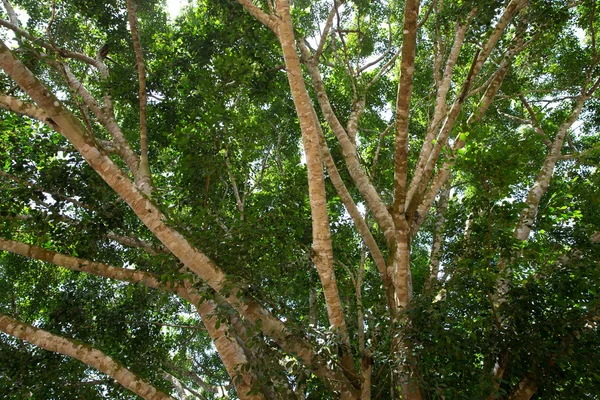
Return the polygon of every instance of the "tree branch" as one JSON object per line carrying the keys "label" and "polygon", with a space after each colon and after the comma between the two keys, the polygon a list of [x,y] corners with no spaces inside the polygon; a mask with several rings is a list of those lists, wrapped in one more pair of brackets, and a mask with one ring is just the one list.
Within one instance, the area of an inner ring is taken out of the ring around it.
{"label": "tree branch", "polygon": [[152,186],[148,155],[147,120],[147,95],[145,65],[140,40],[140,33],[138,29],[138,20],[136,12],[136,6],[133,0],[127,0],[127,8],[129,24],[135,52],[139,79],[140,134],[140,164],[139,166],[141,178],[140,187],[149,187],[144,192],[149,194]]}
{"label": "tree branch", "polygon": [[29,342],[46,350],[59,353],[76,359],[110,376],[126,388],[147,400],[175,400],[174,398],[158,389],[101,351],[88,345],[82,344],[74,340],[61,337],[51,333],[16,320],[0,313],[0,330],[10,335]]}
{"label": "tree branch", "polygon": [[0,250],[6,251],[26,257],[43,261],[71,270],[88,273],[94,275],[126,282],[137,284],[141,284],[147,287],[161,290],[177,294],[187,299],[187,292],[181,283],[162,283],[157,275],[144,271],[114,267],[103,263],[91,261],[59,253],[36,246],[4,238],[0,238]]}
{"label": "tree branch", "polygon": [[257,6],[253,4],[251,0],[237,0],[253,17],[273,31],[278,36],[278,19],[272,15],[268,15]]}
{"label": "tree branch", "polygon": [[317,64],[310,61],[308,50],[303,43],[298,43],[301,52],[306,65],[310,73],[313,86],[316,92],[320,108],[323,113],[328,124],[334,133],[342,149],[342,153],[349,173],[356,186],[383,232],[389,244],[393,246],[394,238],[394,226],[390,215],[383,201],[360,164],[356,150],[356,146],[352,142],[342,125],[339,121],[329,101]]}
{"label": "tree branch", "polygon": [[[3,26],[11,30],[17,34],[39,45],[45,49],[51,51],[51,52],[58,51],[61,57],[75,59],[100,69],[102,68],[98,63],[98,61],[84,54],[67,50],[63,48],[58,48],[40,38],[34,36],[25,30],[21,29],[17,24],[0,19],[0,26]],[[4,3],[7,0],[3,0]]]}

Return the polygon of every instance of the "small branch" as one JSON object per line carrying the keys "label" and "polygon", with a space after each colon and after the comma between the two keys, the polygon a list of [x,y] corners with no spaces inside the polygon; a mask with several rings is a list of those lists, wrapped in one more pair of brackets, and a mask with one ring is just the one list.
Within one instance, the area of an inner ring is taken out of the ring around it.
{"label": "small branch", "polygon": [[365,92],[371,88],[379,79],[382,75],[388,71],[395,63],[402,50],[403,49],[399,49],[386,64],[382,66],[376,74],[366,86],[365,88]]}
{"label": "small branch", "polygon": [[592,51],[592,59],[595,60],[597,59],[596,41],[594,24],[595,20],[596,2],[596,0],[592,1],[592,9],[590,17],[590,23],[589,21],[591,39]]}
{"label": "small branch", "polygon": [[345,64],[350,79],[351,85],[353,92],[353,99],[356,100],[357,96],[357,91],[355,79],[356,75],[350,64],[350,60],[348,54],[348,49],[345,41],[343,35],[344,30],[341,27],[341,19],[339,13],[339,11],[336,7],[337,25],[337,32],[341,42],[344,55],[343,65]]}
{"label": "small branch", "polygon": [[55,252],[36,246],[8,239],[0,238],[0,250],[6,251],[26,257],[43,261],[68,269],[116,280],[139,284],[152,288],[161,290],[177,294],[187,299],[187,293],[181,283],[162,283],[157,275],[145,271],[114,267],[103,263],[91,261]]}
{"label": "small branch", "polygon": [[378,143],[373,159],[370,172],[371,179],[374,179],[376,166],[377,164],[382,145],[383,139],[386,135],[388,135],[391,130],[395,125],[394,121],[388,125],[384,131],[379,134],[379,138]]}
{"label": "small branch", "polygon": [[170,362],[164,363],[171,369],[177,371],[177,372],[186,376],[192,380],[195,384],[199,386],[206,391],[212,393],[218,393],[218,389],[217,386],[212,385],[206,382],[202,377],[195,373],[187,369],[182,368],[175,365]]}
{"label": "small branch", "polygon": [[19,22],[18,17],[14,9],[11,4],[8,0],[2,0],[4,6],[6,10],[9,17],[10,22],[15,26],[20,26]]}
{"label": "small branch", "polygon": [[0,170],[0,176],[11,180],[17,183],[22,186],[47,193],[48,193],[52,196],[71,203],[82,208],[90,210],[92,208],[85,204],[73,198],[66,196],[61,195],[53,192],[51,192],[40,186],[29,182],[25,180]]}
{"label": "small branch", "polygon": [[331,29],[333,22],[333,20],[337,14],[337,10],[341,3],[339,0],[334,0],[334,4],[325,23],[318,46],[312,57],[316,61],[318,61],[324,49],[325,44],[327,40],[327,37]]}
{"label": "small branch", "polygon": [[438,276],[442,253],[442,247],[444,240],[444,234],[445,215],[448,207],[450,196],[450,180],[448,180],[444,188],[441,192],[438,199],[433,236],[433,241],[431,249],[429,267],[430,274],[426,282],[425,287],[431,287],[438,280]]}
{"label": "small branch", "polygon": [[422,20],[418,23],[417,28],[418,29],[419,29],[425,24],[429,17],[432,11],[435,7],[437,3],[438,0],[433,0],[426,12],[426,13]]}
{"label": "small branch", "polygon": [[237,207],[240,214],[240,220],[244,220],[244,203],[241,198],[239,192],[235,178],[233,174],[229,158],[228,152],[226,149],[225,161],[229,178],[232,184],[233,189]]}
{"label": "small branch", "polygon": [[546,146],[550,148],[552,145],[552,143],[545,132],[543,130],[540,125],[534,110],[532,108],[523,95],[518,96],[527,110],[530,116],[531,123],[536,133],[542,137]]}
{"label": "small branch", "polygon": [[[428,161],[435,149],[433,142],[435,138],[447,109],[447,95],[451,86],[454,69],[462,47],[469,24],[470,19],[476,14],[476,9],[473,9],[464,23],[457,23],[455,29],[453,44],[447,59],[444,69],[443,75],[439,74],[439,68],[441,68],[441,54],[439,54],[434,61],[434,72],[438,85],[435,102],[434,112],[425,137],[414,174],[406,195],[406,204],[411,203],[412,199],[422,182],[424,174]],[[454,113],[458,113],[460,106],[455,102],[453,109]],[[474,64],[478,53],[477,53],[471,66],[470,73],[472,73]],[[465,81],[462,91],[470,81],[468,77]],[[437,49],[441,53],[441,48]],[[438,137],[438,142],[442,139]]]}
{"label": "small branch", "polygon": [[107,239],[112,240],[126,246],[135,248],[139,248],[144,250],[152,256],[156,256],[160,254],[172,254],[168,249],[161,245],[155,246],[141,239],[136,237],[132,237],[128,236],[118,235],[112,232],[109,232],[105,235]]}
{"label": "small branch", "polygon": [[[55,51],[55,47],[51,44],[47,42],[40,38],[35,37],[27,32],[27,31],[20,28],[16,25],[8,21],[0,19],[0,26],[3,26],[11,30],[25,38],[41,46],[47,50],[54,52]],[[56,49],[62,57],[75,59],[77,60],[93,66],[99,68],[98,62],[94,59],[84,54],[67,50],[63,48],[56,48]]]}
{"label": "small branch", "polygon": [[140,40],[140,33],[138,29],[139,24],[136,12],[136,6],[133,0],[127,0],[127,7],[129,24],[135,52],[139,79],[140,134],[140,162],[139,166],[141,174],[144,178],[143,184],[151,186],[151,176],[149,164],[148,153],[147,124],[147,98],[146,77],[144,60]]}

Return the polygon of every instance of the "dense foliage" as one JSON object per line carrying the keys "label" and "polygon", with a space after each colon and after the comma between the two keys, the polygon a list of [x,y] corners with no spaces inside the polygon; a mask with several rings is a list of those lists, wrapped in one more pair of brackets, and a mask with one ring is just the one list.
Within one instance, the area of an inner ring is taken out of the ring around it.
{"label": "dense foliage", "polygon": [[[239,328],[238,310],[227,295],[255,300],[287,326],[288,341],[305,338],[330,368],[337,369],[344,355],[344,332],[332,327],[315,263],[307,168],[298,115],[278,37],[233,0],[195,1],[171,18],[163,1],[140,0],[136,6],[146,74],[148,150],[153,189],[145,194],[165,216],[164,222],[221,267],[228,279],[219,293],[138,218],[122,194],[113,191],[55,125],[10,107],[7,98],[31,102],[28,89],[17,85],[9,71],[0,73],[0,238],[83,259],[155,274],[163,287],[188,283],[205,299],[215,302],[216,327],[231,326],[248,360],[237,372],[251,371],[255,378],[252,393],[236,393],[237,376],[228,374],[212,341],[216,340],[188,299],[148,287],[70,270],[12,252],[0,252],[0,313],[103,351],[140,377],[177,398],[302,398],[319,399],[340,398],[335,387],[243,313]],[[468,25],[451,77],[445,119],[455,103],[461,106],[447,137],[435,136],[430,145],[443,141],[431,175],[442,175],[445,163],[451,165],[450,177],[424,212],[416,207],[405,214],[410,228],[409,304],[392,306],[386,295],[380,272],[337,187],[326,178],[325,187],[335,275],[355,368],[348,379],[360,388],[365,362],[369,365],[371,399],[398,398],[402,379],[394,374],[409,370],[425,399],[593,399],[600,391],[600,329],[600,174],[599,98],[592,89],[600,74],[595,1],[526,0],[474,78],[471,73],[509,2],[495,0],[431,1],[421,2],[408,121],[408,182],[418,176],[419,158],[432,124],[442,74],[460,24]],[[0,37],[16,57],[77,117],[89,135],[131,179],[136,179],[111,134],[89,106],[78,85],[101,104],[110,93],[115,120],[134,152],[140,154],[139,76],[125,0],[13,1],[21,29],[4,10]],[[314,55],[329,16],[333,21],[318,62],[329,103],[343,126],[350,125],[362,98],[365,111],[357,118],[356,153],[364,174],[394,215],[398,131],[395,123],[405,16],[405,2],[364,1],[342,2],[295,0],[291,9],[296,39]],[[13,336],[0,334],[0,397],[10,399],[128,399],[136,396],[110,377],[70,357],[46,351]],[[392,247],[373,209],[348,168],[347,151],[341,148],[303,54],[304,75],[329,151],[390,269],[398,247]],[[550,182],[536,208],[528,237],[518,238],[533,190],[556,142],[560,146]],[[95,57],[104,44],[108,45],[107,76],[61,49]],[[495,78],[506,73],[485,114],[474,118]],[[586,91],[590,93],[562,139],[559,133]],[[520,384],[534,389],[530,397],[517,397]],[[267,13],[272,5],[269,0],[256,2]],[[79,82],[67,83],[71,72]]]}

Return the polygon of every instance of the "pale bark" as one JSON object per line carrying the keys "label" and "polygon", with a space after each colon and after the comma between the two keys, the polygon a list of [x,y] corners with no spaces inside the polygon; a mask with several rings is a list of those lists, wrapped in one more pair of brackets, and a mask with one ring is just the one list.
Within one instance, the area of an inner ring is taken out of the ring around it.
{"label": "pale bark", "polygon": [[530,123],[534,129],[534,130],[543,140],[545,145],[550,149],[552,148],[552,141],[548,137],[541,127],[538,120],[534,110],[533,110],[531,106],[523,95],[520,95],[519,98],[527,110],[527,111],[530,116]]}
{"label": "pale bark", "polygon": [[[422,176],[422,172],[428,159],[434,145],[433,142],[439,129],[440,124],[447,110],[447,95],[451,85],[454,67],[458,59],[469,23],[469,19],[474,15],[474,10],[469,16],[464,24],[457,24],[455,30],[455,35],[452,47],[445,66],[443,74],[437,77],[438,85],[433,116],[429,124],[424,142],[422,146],[419,158],[415,172],[415,177],[411,182],[408,192],[406,195],[407,200],[411,199],[421,182]],[[434,68],[438,68],[441,63],[441,45],[437,44],[439,54],[435,54],[435,64]]]}
{"label": "pale bark", "polygon": [[91,261],[44,249],[40,247],[4,238],[0,238],[0,250],[51,263],[55,265],[75,271],[85,272],[94,275],[127,282],[141,284],[148,287],[168,291],[186,297],[187,293],[183,286],[179,283],[162,283],[157,275],[144,271],[114,267],[103,263]]}
{"label": "pale bark", "polygon": [[[272,15],[268,15],[257,6],[250,0],[238,0],[239,3],[255,18],[270,29],[277,35],[278,34],[277,30],[278,22],[277,18]],[[271,0],[266,1],[270,2]]]}
{"label": "pale bark", "polygon": [[450,195],[450,186],[448,180],[445,187],[442,191],[439,196],[436,210],[435,223],[433,235],[433,239],[430,257],[429,269],[430,273],[429,277],[426,282],[426,287],[429,287],[438,280],[439,267],[442,253],[442,246],[444,237],[443,232],[445,220],[445,216],[448,206]]}
{"label": "pale bark", "polygon": [[364,270],[366,258],[366,249],[363,245],[361,252],[361,257],[355,284],[357,311],[358,339],[359,352],[361,356],[360,375],[362,380],[361,389],[361,400],[371,400],[371,386],[372,364],[372,355],[370,350],[366,347],[365,338],[365,330],[364,315],[362,297],[362,287],[364,275]]}
{"label": "pale bark", "polygon": [[[412,232],[416,232],[420,227],[431,207],[438,193],[450,177],[450,173],[456,159],[458,150],[464,147],[466,142],[460,134],[456,137],[452,148],[453,154],[452,158],[446,160],[431,180],[431,184],[427,190],[422,196],[421,204],[418,207],[413,224]],[[494,79],[490,83],[480,101],[476,111],[468,118],[467,126],[471,126],[480,121],[491,104],[499,90],[504,79],[510,68],[510,61],[505,64],[501,64],[495,75]],[[514,52],[513,57],[518,54]]]}
{"label": "pale bark", "polygon": [[515,230],[515,237],[519,240],[524,241],[528,239],[538,208],[540,200],[547,190],[554,171],[554,168],[560,156],[561,150],[566,136],[573,123],[577,120],[585,102],[589,97],[583,94],[577,99],[574,109],[571,114],[560,126],[556,134],[551,148],[540,171],[537,176],[533,185],[529,191],[525,201],[527,206],[523,211],[521,215],[520,220]]}
{"label": "pale bark", "polygon": [[[424,154],[421,167],[418,165],[408,191],[407,198],[408,207],[410,215],[415,212],[421,202],[421,198],[428,185],[442,149],[445,145],[457,119],[468,94],[470,86],[481,70],[505,29],[515,16],[526,4],[528,0],[511,0],[504,11],[486,42],[481,50],[477,52],[466,79],[459,94],[454,102],[452,107],[445,119],[435,143],[428,154]],[[436,192],[433,197],[438,193]]]}
{"label": "pale bark", "polygon": [[176,371],[192,380],[196,385],[200,387],[205,391],[211,393],[218,393],[218,386],[212,385],[208,383],[199,375],[189,370],[182,368],[176,366],[166,361],[165,365],[170,369]]}
{"label": "pale bark", "polygon": [[18,23],[13,22],[11,17],[11,22],[0,19],[0,26],[3,26],[13,31],[17,35],[23,37],[52,52],[58,51],[62,57],[75,59],[98,68],[98,61],[84,54],[71,51],[62,48],[58,48],[40,38],[33,36],[27,31],[19,27]]}
{"label": "pale bark", "polygon": [[394,239],[394,225],[390,214],[386,206],[361,165],[357,154],[356,147],[338,119],[328,99],[326,91],[317,64],[317,60],[310,56],[309,52],[305,45],[300,42],[299,46],[311,77],[312,84],[315,90],[320,108],[329,126],[332,130],[338,140],[349,173],[356,187],[364,199],[375,220],[378,224],[383,232],[389,245],[393,245]]}
{"label": "pale bark", "polygon": [[26,116],[33,119],[41,122],[49,126],[54,128],[56,126],[53,122],[43,110],[30,103],[21,100],[11,96],[0,94],[0,107],[18,114]]}
{"label": "pale bark", "polygon": [[241,195],[240,196],[236,180],[233,174],[232,168],[230,162],[228,153],[226,153],[225,160],[228,175],[231,182],[234,194],[236,201],[236,205],[240,214],[240,220],[244,220],[244,202]]}
{"label": "pale bark", "polygon": [[175,400],[174,398],[163,392],[144,380],[104,353],[99,350],[76,341],[58,336],[46,331],[21,322],[0,313],[0,330],[10,335],[29,342],[41,348],[77,359],[111,377],[124,387],[147,400]]}
{"label": "pale bark", "polygon": [[55,66],[64,73],[68,84],[72,90],[80,96],[85,106],[89,108],[96,117],[98,121],[103,126],[113,139],[116,152],[123,160],[133,175],[135,181],[146,195],[150,194],[150,183],[147,175],[143,173],[140,167],[140,159],[130,146],[110,109],[112,109],[106,105],[110,103],[109,96],[105,96],[105,101],[103,106],[98,103],[95,98],[91,95],[80,81],[75,76],[66,65]]}
{"label": "pale bark", "polygon": [[342,2],[338,0],[334,0],[334,4],[324,25],[319,42],[319,43],[314,55],[315,59],[319,59],[325,46],[327,38],[332,26],[333,20],[337,13],[338,8]]}
{"label": "pale bark", "polygon": [[191,398],[185,391],[185,389],[181,381],[177,378],[171,374],[166,372],[163,372],[163,377],[167,380],[171,382],[177,393],[180,400],[190,400]]}
{"label": "pale bark", "polygon": [[391,283],[388,274],[386,262],[365,220],[362,216],[344,183],[341,177],[326,143],[324,135],[318,122],[316,114],[313,109],[313,116],[317,130],[322,158],[330,179],[361,236],[369,250],[372,257],[380,274],[388,300],[391,307],[392,291]]}
{"label": "pale bark", "polygon": [[10,22],[15,26],[19,26],[19,22],[18,17],[14,9],[11,4],[8,0],[2,0],[4,7],[6,10],[9,17]]}
{"label": "pale bark", "polygon": [[325,379],[327,383],[336,387],[340,385],[348,387],[349,383],[345,376],[329,368],[324,361],[317,357],[309,343],[300,338],[292,336],[284,324],[267,310],[246,296],[239,296],[240,288],[227,282],[227,278],[223,271],[203,253],[194,247],[178,232],[163,222],[167,219],[145,194],[138,189],[111,159],[97,148],[93,138],[89,136],[80,121],[68,111],[50,91],[34,77],[32,73],[20,62],[4,44],[0,41],[0,66],[34,101],[58,126],[61,132],[71,143],[90,165],[105,181],[131,208],[138,217],[169,250],[187,267],[218,292],[228,285],[228,302],[240,313],[254,323],[261,321],[261,328],[266,335],[273,338],[286,352],[296,354],[304,364],[313,367],[315,375]]}
{"label": "pale bark", "polygon": [[241,400],[264,400],[265,398],[262,393],[249,393],[254,389],[257,384],[255,375],[250,371],[242,368],[249,362],[241,346],[232,336],[229,324],[225,323],[216,324],[219,318],[217,311],[217,305],[211,301],[202,301],[200,296],[192,289],[190,285],[187,285],[189,297],[194,305],[202,320],[234,385],[237,393]]}
{"label": "pale bark", "polygon": [[372,372],[372,355],[369,349],[366,349],[363,353],[361,364],[361,376],[362,380],[361,389],[361,400],[371,400]]}
{"label": "pale bark", "polygon": [[312,220],[313,247],[314,255],[313,259],[321,280],[330,323],[335,328],[339,330],[343,341],[349,347],[349,339],[347,333],[342,306],[338,291],[333,265],[333,255],[327,209],[323,171],[319,149],[318,134],[313,114],[312,104],[305,87],[299,58],[296,51],[295,40],[289,7],[289,3],[285,0],[280,0],[276,2],[278,13],[281,19],[278,25],[278,37],[280,41],[286,66],[288,79],[296,110],[300,123],[301,130],[308,174],[309,198]]}
{"label": "pale bark", "polygon": [[170,251],[163,246],[156,246],[143,240],[139,238],[135,237],[120,235],[111,232],[106,233],[106,238],[114,241],[126,246],[143,249],[149,254],[153,256],[160,254],[170,254]]}

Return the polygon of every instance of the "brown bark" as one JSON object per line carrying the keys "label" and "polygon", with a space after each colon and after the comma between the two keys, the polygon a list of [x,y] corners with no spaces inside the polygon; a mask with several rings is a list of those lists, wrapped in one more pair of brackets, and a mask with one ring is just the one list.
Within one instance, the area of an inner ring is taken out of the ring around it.
{"label": "brown bark", "polygon": [[[393,218],[404,218],[405,210],[406,190],[408,166],[408,130],[410,103],[412,95],[414,72],[415,67],[414,62],[416,49],[417,29],[419,6],[419,0],[406,0],[404,8],[404,21],[400,73],[396,103],[396,127],[395,142],[394,165],[394,193],[392,209]],[[396,223],[396,229],[400,227]]]}
{"label": "brown bark", "polygon": [[508,400],[529,400],[534,395],[537,390],[537,385],[535,380],[529,377],[526,377],[521,380],[516,388],[509,394]]}
{"label": "brown bark", "polygon": [[34,101],[57,125],[61,134],[66,137],[86,161],[131,208],[138,217],[169,250],[187,267],[196,274],[218,293],[226,286],[230,289],[227,297],[229,304],[249,320],[254,323],[261,321],[261,328],[266,335],[273,338],[286,352],[296,354],[305,365],[312,367],[315,375],[325,379],[327,383],[335,387],[349,383],[347,379],[337,371],[330,369],[314,352],[310,344],[303,339],[291,335],[284,324],[267,310],[247,296],[238,296],[241,289],[234,284],[228,283],[225,273],[202,252],[194,247],[178,232],[166,224],[164,215],[130,180],[111,159],[96,146],[94,139],[88,136],[85,127],[60,102],[47,88],[36,79],[33,75],[12,53],[4,44],[0,41],[0,66]]}
{"label": "brown bark", "polygon": [[149,163],[148,154],[147,121],[147,101],[146,80],[145,65],[140,40],[140,34],[138,28],[138,20],[136,12],[136,6],[133,0],[127,0],[127,8],[129,24],[135,53],[139,79],[140,137],[140,166],[139,164],[141,178],[140,187],[152,187]]}
{"label": "brown bark", "polygon": [[76,341],[58,336],[46,331],[21,322],[0,313],[0,330],[10,335],[29,342],[44,349],[62,354],[76,359],[106,374],[116,380],[120,384],[146,400],[175,400],[174,398],[156,388],[114,360],[109,356],[99,350]]}

